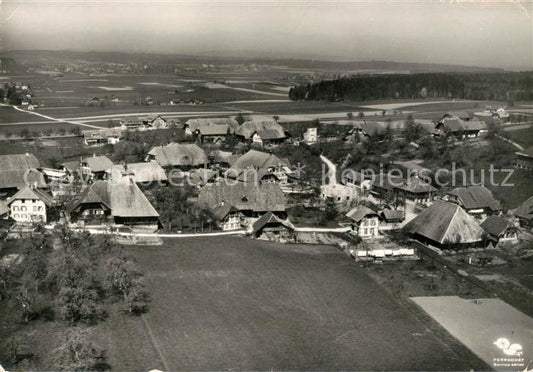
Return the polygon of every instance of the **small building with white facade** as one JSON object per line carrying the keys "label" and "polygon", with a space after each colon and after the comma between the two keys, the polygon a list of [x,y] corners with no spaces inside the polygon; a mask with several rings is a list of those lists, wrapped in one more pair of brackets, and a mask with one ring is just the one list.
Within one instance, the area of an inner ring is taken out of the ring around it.
{"label": "small building with white facade", "polygon": [[53,200],[52,196],[41,190],[29,187],[25,187],[18,192],[7,202],[10,209],[10,215],[13,220],[20,223],[46,223],[48,220],[48,214],[49,208],[53,206]]}

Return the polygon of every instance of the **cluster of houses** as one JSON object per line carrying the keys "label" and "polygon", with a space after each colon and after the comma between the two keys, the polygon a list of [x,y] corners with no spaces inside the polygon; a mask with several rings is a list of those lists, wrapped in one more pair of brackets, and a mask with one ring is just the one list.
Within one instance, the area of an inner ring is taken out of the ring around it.
{"label": "cluster of houses", "polygon": [[[222,231],[244,230],[256,237],[288,241],[294,237],[295,226],[288,219],[288,196],[301,181],[288,160],[279,157],[269,150],[286,141],[294,141],[290,134],[276,121],[250,119],[240,124],[233,118],[213,118],[191,119],[182,125],[155,114],[136,120],[124,120],[118,128],[84,131],[85,145],[116,144],[127,131],[143,131],[168,128],[174,125],[180,125],[188,136],[197,138],[196,142],[166,144],[151,148],[143,162],[114,164],[107,156],[90,156],[61,164],[57,169],[43,168],[33,154],[17,154],[0,156],[0,214],[20,224],[40,222],[47,223],[59,218],[78,225],[123,225],[155,231],[160,227],[159,214],[144,193],[145,187],[154,184],[167,185],[179,178],[197,189],[197,206],[209,211]],[[338,183],[336,179],[322,185],[320,195],[323,202],[331,199],[340,205],[350,205],[345,215],[350,232],[364,239],[377,239],[386,230],[401,229],[417,240],[440,249],[471,247],[484,247],[506,241],[516,241],[518,225],[530,230],[533,226],[533,196],[511,215],[503,215],[501,206],[488,189],[483,186],[457,187],[438,197],[438,190],[422,175],[429,171],[417,161],[403,161],[391,165],[405,171],[398,176],[369,176],[356,172],[344,174]],[[447,114],[438,122],[418,122],[434,136],[445,131],[463,137],[477,136],[486,129],[485,123],[464,113]],[[353,122],[348,135],[370,137],[385,128],[379,122]],[[242,143],[250,145],[251,149],[241,154],[221,150],[215,146],[200,145],[222,143],[231,135]],[[316,127],[308,127],[298,140],[310,144],[318,142],[321,134]],[[81,185],[75,192],[62,186],[73,183]]]}

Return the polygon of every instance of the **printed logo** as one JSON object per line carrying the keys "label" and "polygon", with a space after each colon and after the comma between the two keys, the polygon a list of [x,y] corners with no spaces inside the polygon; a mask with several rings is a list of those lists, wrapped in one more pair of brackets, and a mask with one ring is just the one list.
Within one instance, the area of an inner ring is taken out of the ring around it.
{"label": "printed logo", "polygon": [[523,346],[517,343],[511,344],[511,342],[506,338],[500,338],[493,343],[497,347],[502,350],[505,355],[512,356],[522,356],[523,354],[522,347]]}

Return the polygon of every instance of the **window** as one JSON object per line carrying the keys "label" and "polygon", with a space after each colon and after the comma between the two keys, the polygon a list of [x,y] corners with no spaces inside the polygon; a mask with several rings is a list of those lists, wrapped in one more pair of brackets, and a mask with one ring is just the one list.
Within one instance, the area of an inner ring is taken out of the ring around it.
{"label": "window", "polygon": [[374,235],[374,228],[371,228],[370,231],[370,235]]}
{"label": "window", "polygon": [[17,206],[13,206],[13,211],[18,211],[19,209],[19,207]]}
{"label": "window", "polygon": [[44,209],[42,208],[44,207],[40,206],[36,209],[40,212]]}
{"label": "window", "polygon": [[19,214],[14,214],[14,218],[17,219],[19,218]]}
{"label": "window", "polygon": [[368,228],[365,228],[364,231],[364,235],[368,235]]}
{"label": "window", "polygon": [[26,207],[25,206],[21,206],[20,209],[22,211],[26,211]]}

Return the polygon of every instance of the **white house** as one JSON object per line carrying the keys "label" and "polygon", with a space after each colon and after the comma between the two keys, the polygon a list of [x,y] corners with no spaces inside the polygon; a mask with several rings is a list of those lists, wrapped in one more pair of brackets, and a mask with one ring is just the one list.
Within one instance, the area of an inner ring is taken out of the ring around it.
{"label": "white house", "polygon": [[18,192],[9,200],[8,204],[10,211],[11,218],[20,223],[34,223],[38,222],[47,223],[47,216],[48,208],[53,205],[53,200],[51,196],[43,191],[29,187],[25,187]]}
{"label": "white house", "polygon": [[346,185],[340,184],[334,183],[336,184],[327,184],[321,186],[321,199],[333,198],[337,203],[348,203],[352,201],[357,200],[361,192],[360,186],[352,185]]}
{"label": "white house", "polygon": [[318,142],[318,132],[316,127],[312,127],[314,128],[307,128],[306,132],[304,132],[303,137],[304,142],[310,144]]}
{"label": "white house", "polygon": [[351,210],[345,215],[353,221],[352,226],[352,230],[354,234],[364,239],[367,238],[376,238],[379,234],[379,217],[378,213],[367,207],[359,204],[359,206]]}

